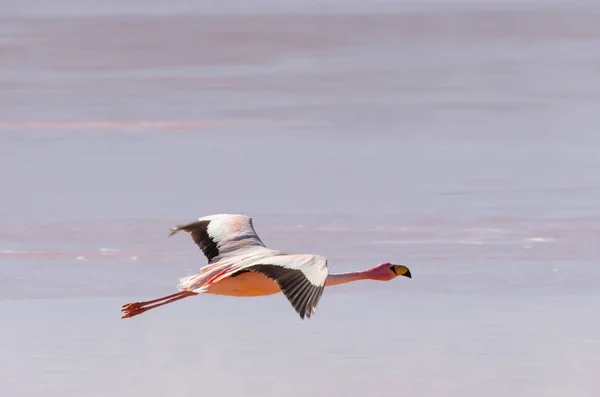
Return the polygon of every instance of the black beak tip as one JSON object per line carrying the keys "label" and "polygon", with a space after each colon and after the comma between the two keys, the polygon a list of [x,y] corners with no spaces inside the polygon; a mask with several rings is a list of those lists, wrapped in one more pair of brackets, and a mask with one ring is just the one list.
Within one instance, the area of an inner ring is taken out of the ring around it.
{"label": "black beak tip", "polygon": [[407,271],[404,275],[405,277],[412,278],[412,276],[410,270],[407,269]]}

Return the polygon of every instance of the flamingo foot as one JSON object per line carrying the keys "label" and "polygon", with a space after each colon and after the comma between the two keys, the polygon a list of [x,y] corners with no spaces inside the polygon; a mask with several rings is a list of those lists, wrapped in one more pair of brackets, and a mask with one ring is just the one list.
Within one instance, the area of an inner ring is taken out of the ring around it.
{"label": "flamingo foot", "polygon": [[128,309],[124,309],[122,310],[123,314],[121,317],[122,319],[134,317],[135,316],[141,314],[150,309],[151,308],[136,307],[135,307]]}
{"label": "flamingo foot", "polygon": [[130,310],[136,309],[141,307],[142,306],[142,302],[132,302],[134,303],[130,303],[122,305],[121,310],[121,311]]}

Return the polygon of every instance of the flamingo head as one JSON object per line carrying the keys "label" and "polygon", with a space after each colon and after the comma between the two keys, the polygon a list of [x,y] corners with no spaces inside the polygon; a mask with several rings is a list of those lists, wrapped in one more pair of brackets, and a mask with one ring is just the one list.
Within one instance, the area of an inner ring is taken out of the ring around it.
{"label": "flamingo head", "polygon": [[370,270],[372,277],[379,280],[386,281],[391,280],[399,276],[404,276],[410,278],[412,278],[410,271],[406,266],[402,265],[394,264],[387,262],[383,262],[376,266]]}

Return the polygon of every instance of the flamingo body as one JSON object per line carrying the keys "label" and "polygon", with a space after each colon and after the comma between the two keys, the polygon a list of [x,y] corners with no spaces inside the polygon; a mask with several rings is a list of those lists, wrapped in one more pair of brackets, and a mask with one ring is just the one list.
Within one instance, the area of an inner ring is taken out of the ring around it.
{"label": "flamingo body", "polygon": [[275,281],[258,273],[250,272],[245,272],[236,276],[224,279],[218,283],[210,284],[204,293],[219,295],[242,297],[252,297],[273,295],[281,292],[281,290]]}

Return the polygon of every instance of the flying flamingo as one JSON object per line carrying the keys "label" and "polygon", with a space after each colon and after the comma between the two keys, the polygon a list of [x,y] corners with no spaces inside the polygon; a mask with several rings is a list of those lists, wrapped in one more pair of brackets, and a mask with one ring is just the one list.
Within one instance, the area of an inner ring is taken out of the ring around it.
{"label": "flying flamingo", "polygon": [[199,274],[181,278],[178,285],[180,292],[149,301],[129,303],[122,306],[123,318],[129,318],[166,304],[202,293],[245,297],[270,295],[282,292],[302,319],[314,313],[325,286],[332,286],[360,280],[388,281],[400,276],[411,278],[411,273],[406,266],[385,262],[363,271],[334,274],[328,274],[327,259],[321,255],[303,254],[289,254],[266,247],[255,232],[251,217],[243,215],[217,214],[199,218],[196,222],[173,227],[169,237],[182,230],[189,233],[208,260],[208,265],[201,268]]}

